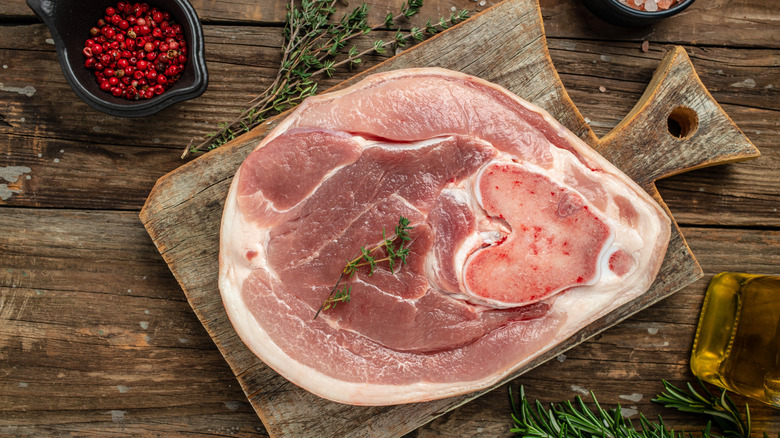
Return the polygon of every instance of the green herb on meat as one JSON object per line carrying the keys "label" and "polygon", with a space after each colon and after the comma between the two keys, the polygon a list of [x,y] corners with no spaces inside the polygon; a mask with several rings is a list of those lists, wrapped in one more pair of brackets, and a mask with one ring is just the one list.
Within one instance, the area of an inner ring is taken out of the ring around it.
{"label": "green herb on meat", "polygon": [[[395,233],[391,238],[387,238],[385,229],[382,230],[382,242],[369,249],[364,246],[360,248],[360,253],[354,258],[346,263],[336,284],[327,298],[315,314],[314,319],[318,317],[321,312],[335,308],[338,303],[348,303],[351,299],[351,287],[345,286],[339,291],[339,286],[344,278],[350,278],[362,267],[369,266],[369,276],[375,272],[379,263],[387,262],[391,273],[394,274],[401,265],[406,264],[406,259],[410,251],[407,245],[411,240],[410,232],[413,228],[407,218],[400,216],[398,223],[395,228]],[[384,253],[379,252],[384,248]]]}
{"label": "green herb on meat", "polygon": [[344,288],[333,295],[326,299],[321,308],[321,311],[326,311],[334,308],[340,303],[349,303],[351,298],[351,288],[348,286],[344,286]]}

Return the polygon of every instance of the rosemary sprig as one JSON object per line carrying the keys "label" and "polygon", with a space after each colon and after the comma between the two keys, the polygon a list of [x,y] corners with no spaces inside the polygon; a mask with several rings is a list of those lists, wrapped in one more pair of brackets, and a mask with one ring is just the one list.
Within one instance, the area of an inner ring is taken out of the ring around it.
{"label": "rosemary sprig", "polygon": [[[332,76],[336,69],[342,66],[355,67],[361,63],[362,57],[371,53],[381,54],[394,47],[403,47],[407,44],[422,40],[468,18],[468,11],[454,11],[447,20],[442,17],[435,23],[428,20],[424,30],[416,27],[404,32],[399,24],[419,13],[424,0],[406,0],[398,14],[389,14],[381,24],[370,26],[367,21],[369,7],[364,3],[343,15],[340,20],[332,20],[338,0],[290,0],[283,33],[282,58],[278,72],[272,84],[248,104],[248,108],[232,121],[218,124],[219,129],[201,141],[192,140],[183,153],[182,158],[190,154],[202,153],[215,148],[249,131],[271,117],[297,105],[307,97],[316,94],[318,86],[317,79],[325,75]],[[382,28],[395,31],[394,38],[388,41],[376,40],[370,48],[360,51],[351,41],[357,37]]]}
{"label": "rosemary sprig", "polygon": [[658,395],[653,401],[668,407],[677,409],[684,412],[689,412],[706,415],[722,430],[724,437],[742,437],[751,435],[750,413],[749,406],[745,404],[745,420],[741,415],[726,391],[722,390],[720,396],[714,396],[699,379],[699,383],[706,396],[701,394],[694,389],[691,384],[687,383],[687,391],[676,387],[663,379],[665,391]]}
{"label": "rosemary sprig", "polygon": [[[411,241],[411,236],[409,231],[413,229],[408,218],[401,215],[395,229],[395,234],[388,239],[385,229],[382,230],[382,242],[369,249],[362,246],[358,255],[351,260],[347,261],[336,284],[329,295],[317,311],[313,319],[316,319],[321,312],[335,307],[340,302],[348,303],[351,298],[351,288],[346,286],[336,293],[343,278],[351,278],[361,267],[369,266],[369,276],[373,274],[377,268],[379,263],[388,262],[391,274],[394,274],[399,266],[406,263],[406,259],[410,251],[406,244]],[[384,248],[385,254],[378,259],[374,254]]]}
{"label": "rosemary sprig", "polygon": [[640,416],[640,431],[635,430],[631,421],[624,418],[620,408],[608,410],[603,409],[592,393],[597,412],[592,411],[578,395],[576,399],[577,408],[569,401],[556,405],[552,404],[548,410],[537,399],[533,407],[525,396],[524,389],[521,385],[520,392],[520,404],[518,408],[511,391],[511,386],[509,393],[513,412],[512,417],[514,424],[510,431],[524,437],[558,437],[562,438],[575,437],[589,437],[663,438],[675,438],[674,432],[666,429],[662,423],[656,424],[649,422],[644,416]]}
{"label": "rosemary sprig", "polygon": [[[583,438],[600,437],[651,438],[680,438],[686,435],[667,428],[659,415],[658,422],[652,422],[640,413],[639,422],[639,430],[635,429],[631,420],[624,418],[620,404],[614,409],[605,410],[597,401],[595,395],[591,392],[595,407],[595,411],[589,408],[578,395],[574,404],[568,401],[551,405],[547,409],[538,400],[532,405],[525,396],[524,389],[521,385],[519,404],[515,399],[510,386],[509,394],[512,411],[513,426],[510,431],[524,437],[557,437],[561,438],[576,437]],[[683,411],[704,415],[710,420],[701,432],[702,437],[722,437],[727,438],[750,437],[751,429],[749,407],[745,406],[746,412],[744,420],[724,389],[719,397],[713,396],[699,379],[699,382],[707,396],[700,394],[688,383],[688,390],[682,390],[663,380],[665,391],[651,401]],[[711,432],[712,422],[722,431],[722,436]]]}

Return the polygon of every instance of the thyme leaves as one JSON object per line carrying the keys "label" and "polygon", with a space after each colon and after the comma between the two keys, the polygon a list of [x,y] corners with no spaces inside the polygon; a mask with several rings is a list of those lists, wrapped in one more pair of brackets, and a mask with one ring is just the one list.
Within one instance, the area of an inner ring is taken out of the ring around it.
{"label": "thyme leaves", "polygon": [[[273,116],[296,106],[306,98],[318,92],[318,78],[333,75],[337,68],[344,67],[354,68],[360,65],[364,56],[373,53],[382,54],[395,47],[402,47],[422,40],[468,18],[469,14],[466,10],[452,12],[449,18],[441,17],[436,23],[429,20],[424,29],[416,28],[406,31],[401,26],[405,21],[419,13],[423,5],[423,0],[406,0],[398,14],[389,14],[382,23],[373,26],[368,23],[368,5],[364,3],[345,13],[340,20],[333,20],[338,0],[290,0],[283,30],[282,58],[275,80],[254,99],[249,104],[233,121],[219,123],[217,131],[200,140],[193,139],[185,149],[182,159],[191,154],[200,154],[218,147],[249,131]],[[357,38],[377,30],[396,30],[393,38],[386,41],[378,39],[367,49],[361,50],[354,43]]]}
{"label": "thyme leaves", "polygon": [[[387,263],[391,274],[395,274],[400,266],[406,264],[406,260],[410,252],[408,245],[412,240],[410,231],[414,228],[407,217],[400,216],[393,236],[388,238],[385,229],[382,230],[382,242],[370,248],[362,246],[358,254],[352,259],[347,261],[333,289],[316,313],[313,319],[317,318],[321,312],[335,308],[340,303],[349,303],[351,299],[351,289],[348,285],[339,290],[341,282],[352,277],[361,267],[369,267],[369,276],[373,275],[380,263]],[[383,254],[380,250],[384,250]]]}

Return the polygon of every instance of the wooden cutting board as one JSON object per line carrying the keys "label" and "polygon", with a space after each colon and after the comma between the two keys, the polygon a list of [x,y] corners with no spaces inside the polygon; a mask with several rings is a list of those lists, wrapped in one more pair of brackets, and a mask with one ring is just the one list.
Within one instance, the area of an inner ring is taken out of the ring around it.
{"label": "wooden cutting board", "polygon": [[[410,67],[438,66],[472,74],[501,85],[524,98],[541,106],[639,183],[666,209],[654,186],[657,179],[699,167],[757,157],[759,153],[705,90],[682,47],[673,49],[663,59],[642,99],[622,123],[603,139],[597,139],[567,95],[552,64],[546,46],[540,11],[536,0],[508,0],[338,86],[348,86],[370,73]],[[161,178],[153,189],[139,217],[183,289],[193,309],[227,361],[271,436],[320,437],[398,437],[477,397],[486,391],[426,403],[379,407],[356,407],[330,402],[306,392],[275,373],[249,351],[235,333],[224,311],[217,285],[219,228],[223,204],[234,172],[252,149],[286,115],[282,115],[237,139],[181,167]],[[513,374],[507,381],[550,359],[698,279],[703,274],[675,223],[670,244],[660,275],[647,293],[591,324]]]}

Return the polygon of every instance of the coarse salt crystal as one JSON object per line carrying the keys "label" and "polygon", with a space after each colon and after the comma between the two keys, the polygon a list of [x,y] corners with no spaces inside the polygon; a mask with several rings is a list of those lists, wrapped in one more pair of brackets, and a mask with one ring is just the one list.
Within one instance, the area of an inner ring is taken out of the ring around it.
{"label": "coarse salt crystal", "polygon": [[680,3],[680,0],[619,0],[621,4],[636,10],[651,12],[655,12],[668,9]]}
{"label": "coarse salt crystal", "polygon": [[638,0],[620,0],[621,3],[630,8],[637,10],[642,10],[641,6],[636,4],[635,1],[640,1]]}

